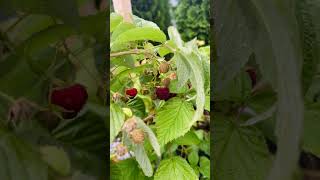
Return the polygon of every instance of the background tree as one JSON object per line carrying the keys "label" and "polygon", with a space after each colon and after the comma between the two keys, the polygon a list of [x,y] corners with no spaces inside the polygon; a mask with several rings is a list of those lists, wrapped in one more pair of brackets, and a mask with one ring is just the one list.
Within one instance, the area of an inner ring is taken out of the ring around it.
{"label": "background tree", "polygon": [[209,41],[209,34],[210,30],[209,19],[209,5],[210,5],[208,0],[181,0],[178,4],[174,11],[175,18],[178,30],[181,32],[182,37],[185,41],[193,39],[195,37],[200,40],[204,40],[207,44]]}
{"label": "background tree", "polygon": [[132,0],[132,8],[133,14],[143,19],[155,22],[162,30],[167,31],[167,30],[171,23],[170,12],[170,5],[168,0]]}

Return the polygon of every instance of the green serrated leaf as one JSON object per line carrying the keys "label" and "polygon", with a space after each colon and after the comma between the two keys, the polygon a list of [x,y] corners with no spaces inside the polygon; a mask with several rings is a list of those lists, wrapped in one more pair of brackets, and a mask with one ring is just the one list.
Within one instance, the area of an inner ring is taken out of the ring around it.
{"label": "green serrated leaf", "polygon": [[126,80],[129,79],[129,74],[132,73],[136,73],[138,74],[143,72],[146,68],[150,68],[152,66],[149,64],[145,64],[147,65],[144,65],[130,69],[127,69],[123,71],[118,74],[111,80],[110,85],[110,90],[114,92],[118,92],[122,90],[128,81]]}
{"label": "green serrated leaf", "polygon": [[137,116],[141,118],[144,118],[146,115],[146,109],[145,104],[142,98],[138,97],[137,97],[133,99],[128,101],[127,104],[132,110],[133,111],[133,115]]}
{"label": "green serrated leaf", "polygon": [[[15,98],[21,97],[22,96],[40,104],[44,104],[46,101],[46,94],[45,90],[48,86],[47,77],[45,76],[40,76],[34,73],[31,68],[27,61],[27,57],[19,57],[13,55],[12,58],[7,59],[1,63],[0,68],[1,66],[1,73],[5,73],[0,76],[0,88],[2,92],[7,94]],[[2,63],[7,64],[2,67]],[[48,58],[47,60],[53,60]],[[22,88],[25,91],[21,91]]]}
{"label": "green serrated leaf", "polygon": [[[49,15],[62,20],[70,25],[78,25],[79,20],[79,16],[77,3],[76,0],[62,1],[64,0],[54,0],[56,1],[48,0],[43,1],[41,0],[30,0],[26,1],[22,0],[17,0],[7,1],[1,0],[0,3],[1,10],[6,13],[9,13],[17,11],[21,11],[26,13],[41,14]],[[64,8],[61,8],[62,3]]]}
{"label": "green serrated leaf", "polygon": [[70,180],[95,180],[96,178],[96,177],[89,175],[83,173],[79,171],[77,171],[72,175],[72,179]]}
{"label": "green serrated leaf", "polygon": [[[215,10],[222,12],[215,14],[215,22],[217,42],[218,57],[224,60],[219,62],[223,65],[216,68],[223,71],[216,74],[230,77],[239,70],[253,53],[256,61],[259,65],[261,72],[265,79],[269,81],[277,91],[278,95],[278,107],[276,131],[278,150],[275,160],[275,164],[268,179],[273,180],[289,180],[296,168],[296,164],[298,160],[300,139],[302,133],[303,113],[303,107],[300,76],[302,59],[299,29],[295,13],[295,1],[279,1],[273,0],[269,1],[253,0],[239,3],[238,1],[230,2],[220,0],[216,2]],[[228,78],[218,78],[226,82]],[[229,67],[234,67],[232,63],[236,63],[235,69]],[[216,87],[221,85],[219,82]]]}
{"label": "green serrated leaf", "polygon": [[[121,174],[121,170],[118,164],[111,162],[110,167],[110,180],[116,180],[120,179]],[[124,162],[123,160],[122,162]]]}
{"label": "green serrated leaf", "polygon": [[202,156],[201,158],[200,156],[200,166],[199,171],[200,169],[201,175],[202,173],[204,177],[210,178],[210,160],[206,157]]}
{"label": "green serrated leaf", "polygon": [[210,111],[210,96],[206,96],[205,99],[205,107],[204,108],[208,111]]}
{"label": "green serrated leaf", "polygon": [[180,54],[178,52],[173,58],[173,59],[176,63],[177,69],[177,76],[178,80],[177,89],[181,89],[187,82],[191,75],[190,73],[191,69],[190,68],[183,60]]}
{"label": "green serrated leaf", "polygon": [[[174,27],[170,27],[168,31],[169,31],[169,36],[171,40],[173,40],[178,48],[175,52],[176,59],[176,63],[180,64],[180,68],[186,69],[190,71],[183,72],[183,75],[181,71],[182,80],[177,79],[180,81],[180,85],[184,84],[186,80],[186,74],[190,74],[189,78],[193,87],[195,88],[196,92],[196,104],[197,108],[192,120],[190,123],[191,125],[200,119],[203,113],[205,101],[205,89],[204,85],[205,82],[202,63],[203,60],[196,44],[195,40],[190,41],[184,44],[178,32]],[[178,70],[179,72],[179,68],[177,65]]]}
{"label": "green serrated leaf", "polygon": [[74,82],[80,83],[81,84],[85,86],[88,94],[88,100],[94,102],[98,102],[97,97],[97,90],[99,85],[100,79],[99,73],[95,65],[95,62],[93,49],[89,48],[77,55],[77,58],[76,56],[78,62],[81,61],[81,65],[77,70],[75,74],[75,77]]}
{"label": "green serrated leaf", "polygon": [[115,13],[111,13],[110,16],[110,32],[113,32],[116,27],[123,21],[123,17],[122,16]]}
{"label": "green serrated leaf", "polygon": [[318,98],[319,100],[320,90],[320,75],[319,77],[318,75],[314,77],[310,86],[307,91],[305,95],[305,99],[306,101],[311,103],[312,102],[319,101]]}
{"label": "green serrated leaf", "polygon": [[199,158],[198,151],[195,150],[191,152],[188,156],[188,162],[189,162],[191,166],[196,166],[198,164],[199,160]]}
{"label": "green serrated leaf", "polygon": [[197,145],[202,142],[201,141],[198,137],[193,130],[191,130],[184,135],[176,139],[174,142],[179,145]]}
{"label": "green serrated leaf", "polygon": [[250,96],[251,92],[251,80],[249,75],[245,72],[242,72],[236,75],[238,76],[228,82],[223,89],[223,91],[215,91],[214,95],[215,99],[220,101],[225,100],[231,101],[242,102]]}
{"label": "green serrated leaf", "polygon": [[122,44],[134,41],[144,41],[148,40],[158,42],[162,42],[166,41],[166,35],[160,30],[155,28],[149,27],[138,27],[131,29],[120,34],[117,38],[110,46],[112,51],[119,48]]}
{"label": "green serrated leaf", "polygon": [[178,53],[176,54],[180,54],[181,59],[185,65],[189,66],[191,71],[191,75],[190,80],[196,91],[196,104],[197,108],[192,120],[191,124],[192,124],[199,120],[203,113],[205,101],[204,82],[204,78],[201,64],[201,60],[200,56],[196,52],[192,51],[189,55],[187,51],[182,52],[184,53]]}
{"label": "green serrated leaf", "polygon": [[[112,168],[113,170],[115,170],[110,172],[115,172],[110,174],[110,179],[113,180],[144,180],[151,179],[144,175],[142,171],[139,167],[137,162],[132,158],[126,160],[124,160],[110,166],[117,166]],[[114,169],[116,168],[117,170]]]}
{"label": "green serrated leaf", "polygon": [[[105,23],[106,14],[102,12],[103,13],[98,13],[94,15],[87,16],[80,19],[80,28],[76,29],[64,24],[58,24],[47,27],[47,28],[35,33],[30,37],[21,43],[15,50],[15,54],[11,54],[20,57],[27,56],[25,55],[31,56],[37,53],[43,49],[48,47],[50,45],[58,42],[72,35],[78,35],[82,33],[96,37],[98,41],[103,39],[104,34],[105,30],[104,21]],[[7,62],[7,58],[1,62],[1,64]]]}
{"label": "green serrated leaf", "polygon": [[165,104],[156,114],[156,121],[157,135],[160,145],[162,146],[171,141],[181,136],[182,136],[189,131],[192,125],[190,122],[192,122],[192,119],[194,112],[193,108],[191,103],[179,98],[173,98],[168,101]]}
{"label": "green serrated leaf", "polygon": [[41,158],[40,154],[31,145],[24,142],[19,139],[14,135],[3,129],[0,129],[0,165],[1,163],[0,177],[4,179],[28,180],[48,180],[48,169],[46,164]]}
{"label": "green serrated leaf", "polygon": [[43,159],[47,162],[49,166],[55,170],[55,171],[64,176],[69,174],[71,170],[71,164],[68,156],[64,150],[55,146],[42,146],[44,147],[40,147],[40,151],[42,154]]}
{"label": "green serrated leaf", "polygon": [[182,93],[186,93],[189,89],[187,85],[185,84],[181,87],[179,87],[179,81],[176,79],[172,80],[171,79],[169,86],[170,92],[173,93],[179,93],[177,94]]}
{"label": "green serrated leaf", "polygon": [[154,179],[157,180],[180,179],[178,180],[197,180],[199,179],[192,168],[187,162],[186,160],[181,158],[181,157],[176,156],[168,159],[162,160],[160,163],[160,165],[155,175]]}
{"label": "green serrated leaf", "polygon": [[214,127],[220,131],[214,131],[213,138],[213,164],[217,165],[214,167],[213,175],[214,179],[243,180],[261,180],[266,178],[270,168],[271,158],[264,138],[259,130],[254,127],[240,127],[231,120],[230,117],[223,116],[219,114],[215,114]]}
{"label": "green serrated leaf", "polygon": [[211,153],[210,150],[210,146],[211,144],[210,139],[206,139],[203,141],[198,145],[199,149],[200,149],[208,155],[212,154]]}
{"label": "green serrated leaf", "polygon": [[132,55],[126,55],[124,56],[118,57],[114,57],[110,59],[110,66],[111,68],[116,67],[125,66],[123,67],[133,68],[134,66],[135,61]]}
{"label": "green serrated leaf", "polygon": [[320,118],[320,114],[319,109],[320,107],[319,102],[318,104],[314,104],[310,105],[307,106],[304,115],[305,113],[303,140],[302,138],[303,149],[308,152],[310,152],[319,157],[320,157],[320,144],[318,140],[318,139],[320,136],[319,132]]}
{"label": "green serrated leaf", "polygon": [[[16,46],[21,44],[23,41],[27,39],[35,33],[47,28],[52,25],[54,24],[54,22],[52,18],[47,16],[46,16],[34,14],[27,16],[10,31],[10,33],[8,33],[8,36],[12,43],[14,43]],[[23,29],[23,31],[20,30]]]}
{"label": "green serrated leaf", "polygon": [[141,119],[136,117],[137,121],[138,119],[137,127],[143,129],[143,130],[147,135],[149,139],[150,143],[158,157],[162,156],[161,155],[160,148],[160,146],[156,137],[151,128],[144,123]]}
{"label": "green serrated leaf", "polygon": [[[62,121],[57,128],[53,130],[52,135],[58,140],[69,145],[72,145],[72,148],[76,148],[82,151],[93,152],[91,153],[97,154],[104,153],[106,148],[104,143],[108,136],[105,126],[105,118],[95,112],[87,111],[84,115],[70,121]],[[108,122],[109,124],[109,119]]]}
{"label": "green serrated leaf", "polygon": [[[94,153],[88,153],[88,152],[78,148],[75,148],[75,146],[74,146],[67,148],[66,151],[69,152],[69,156],[72,164],[72,168],[78,170],[82,173],[86,175],[94,175],[96,179],[98,176],[102,179],[107,179],[108,176],[106,171],[107,165],[105,162],[105,159],[100,158],[105,154],[103,152],[98,154]],[[105,144],[104,147],[104,151],[105,153]]]}
{"label": "green serrated leaf", "polygon": [[210,89],[210,64],[208,60],[206,60],[207,57],[202,56],[202,66],[204,74],[204,88],[206,92]]}
{"label": "green serrated leaf", "polygon": [[135,28],[135,26],[131,23],[125,22],[123,22],[119,24],[114,30],[111,36],[110,43],[112,43],[117,40],[117,37],[123,33],[131,29]]}
{"label": "green serrated leaf", "polygon": [[[320,123],[319,118],[320,118],[320,114],[319,110],[320,106],[319,103],[311,103],[313,104],[308,104],[305,106],[304,119],[304,123],[303,125],[304,129],[302,139],[302,149],[307,152],[309,152],[317,156],[318,157],[320,157],[320,144],[318,140],[320,138],[320,134],[318,132],[318,128]],[[258,123],[258,127],[264,132],[265,136],[266,136],[273,141],[276,142],[275,134],[273,130],[274,130],[275,124],[275,118],[274,116],[259,124]]]}
{"label": "green serrated leaf", "polygon": [[135,158],[137,161],[142,170],[145,175],[146,176],[151,177],[153,174],[153,168],[150,161],[148,156],[144,148],[143,144],[137,144],[139,145],[134,145],[133,150]]}
{"label": "green serrated leaf", "polygon": [[184,44],[184,43],[181,38],[180,34],[178,32],[175,27],[171,26],[168,28],[168,32],[170,40],[172,40],[178,48],[182,48]]}
{"label": "green serrated leaf", "polygon": [[168,54],[172,52],[173,51],[166,46],[172,47],[176,46],[175,45],[173,41],[171,40],[169,40],[165,42],[163,46],[160,46],[159,50],[158,48],[158,54],[162,57],[163,57]]}
{"label": "green serrated leaf", "polygon": [[110,106],[110,142],[113,142],[114,139],[120,131],[125,119],[125,115],[122,110],[120,106],[116,104],[112,103]]}
{"label": "green serrated leaf", "polygon": [[156,29],[160,29],[158,25],[156,23],[140,18],[134,15],[133,14],[133,18],[134,24],[138,27],[151,27]]}

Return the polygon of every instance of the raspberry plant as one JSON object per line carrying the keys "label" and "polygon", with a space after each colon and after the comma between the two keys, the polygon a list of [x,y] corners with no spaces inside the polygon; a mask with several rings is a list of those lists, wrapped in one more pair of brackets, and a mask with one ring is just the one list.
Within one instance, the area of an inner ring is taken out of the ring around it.
{"label": "raspberry plant", "polygon": [[[183,42],[177,30],[173,27],[168,28],[169,40],[161,29],[154,23],[134,16],[133,23],[126,22],[118,15],[113,12],[110,16],[110,46],[111,50],[110,89],[111,93],[110,118],[110,142],[112,142],[111,152],[111,179],[125,179],[136,180],[153,178],[157,180],[168,179],[187,179],[193,180],[210,178],[210,157],[209,144],[210,140],[209,131],[210,119],[208,114],[204,115],[204,111],[210,111],[210,100],[209,47],[198,48],[196,39],[188,42]],[[126,158],[121,157],[113,144],[123,144],[127,149]],[[133,90],[137,89],[137,95]]]}
{"label": "raspberry plant", "polygon": [[106,84],[103,80],[105,72],[104,68],[106,44],[106,23],[108,14],[106,9],[93,8],[88,10],[86,5],[94,5],[94,1],[87,0],[83,1],[70,0],[66,1],[58,0],[15,0],[13,1],[0,1],[0,137],[0,179],[7,180],[11,179],[22,180],[73,179],[107,179],[106,166],[106,159],[100,157],[105,157],[107,133],[106,122],[108,118],[104,102],[106,98],[105,88]]}
{"label": "raspberry plant", "polygon": [[310,0],[275,0],[265,1],[259,0],[241,1],[234,1],[216,0],[214,4],[214,17],[215,43],[217,54],[214,63],[214,73],[213,77],[214,83],[214,129],[212,143],[214,147],[212,158],[214,164],[213,177],[218,180],[276,180],[315,179],[314,174],[305,173],[316,166],[311,162],[319,162],[319,141],[314,139],[319,139],[320,134],[318,130],[320,113],[319,102],[319,37],[319,19],[320,5],[318,1]]}

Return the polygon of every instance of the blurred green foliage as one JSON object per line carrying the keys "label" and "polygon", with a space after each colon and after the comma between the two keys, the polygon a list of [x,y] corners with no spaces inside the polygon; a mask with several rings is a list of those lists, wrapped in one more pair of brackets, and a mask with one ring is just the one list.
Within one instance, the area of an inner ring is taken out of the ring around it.
{"label": "blurred green foliage", "polygon": [[169,0],[132,0],[132,8],[133,14],[143,19],[155,22],[160,28],[161,29],[166,32],[171,23],[170,11],[170,7]]}
{"label": "blurred green foliage", "polygon": [[177,27],[183,39],[186,41],[190,40],[196,37],[197,37],[198,40],[204,40],[207,44],[209,41],[209,33],[210,29],[209,18],[209,10],[210,4],[208,0],[180,0],[180,1],[174,11]]}
{"label": "blurred green foliage", "polygon": [[[33,180],[42,180],[55,179],[63,177],[69,179],[107,179],[106,164],[106,156],[108,129],[108,117],[106,109],[106,82],[105,72],[106,63],[105,58],[106,44],[106,20],[108,20],[108,13],[106,8],[94,8],[94,0],[70,0],[66,1],[60,0],[20,0],[0,1],[0,168],[0,179]],[[87,102],[74,118],[64,116],[65,112],[59,105],[51,103],[52,91],[56,88],[70,87],[75,84],[80,84],[86,87],[88,98]]]}

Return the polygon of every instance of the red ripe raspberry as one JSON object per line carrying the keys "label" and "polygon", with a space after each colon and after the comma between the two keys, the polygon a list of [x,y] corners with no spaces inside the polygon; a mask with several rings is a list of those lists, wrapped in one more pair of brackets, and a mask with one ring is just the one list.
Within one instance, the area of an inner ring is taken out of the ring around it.
{"label": "red ripe raspberry", "polygon": [[137,94],[138,92],[136,88],[131,88],[126,90],[126,93],[130,98],[134,98]]}
{"label": "red ripe raspberry", "polygon": [[157,87],[156,89],[156,93],[157,97],[161,100],[168,100],[170,97],[170,92],[169,88],[165,87]]}
{"label": "red ripe raspberry", "polygon": [[56,89],[52,91],[50,99],[51,99],[51,103],[62,107],[66,110],[74,113],[78,113],[82,108],[86,102],[88,97],[88,95],[85,87],[80,84],[74,84],[76,85],[68,86],[70,87]]}

